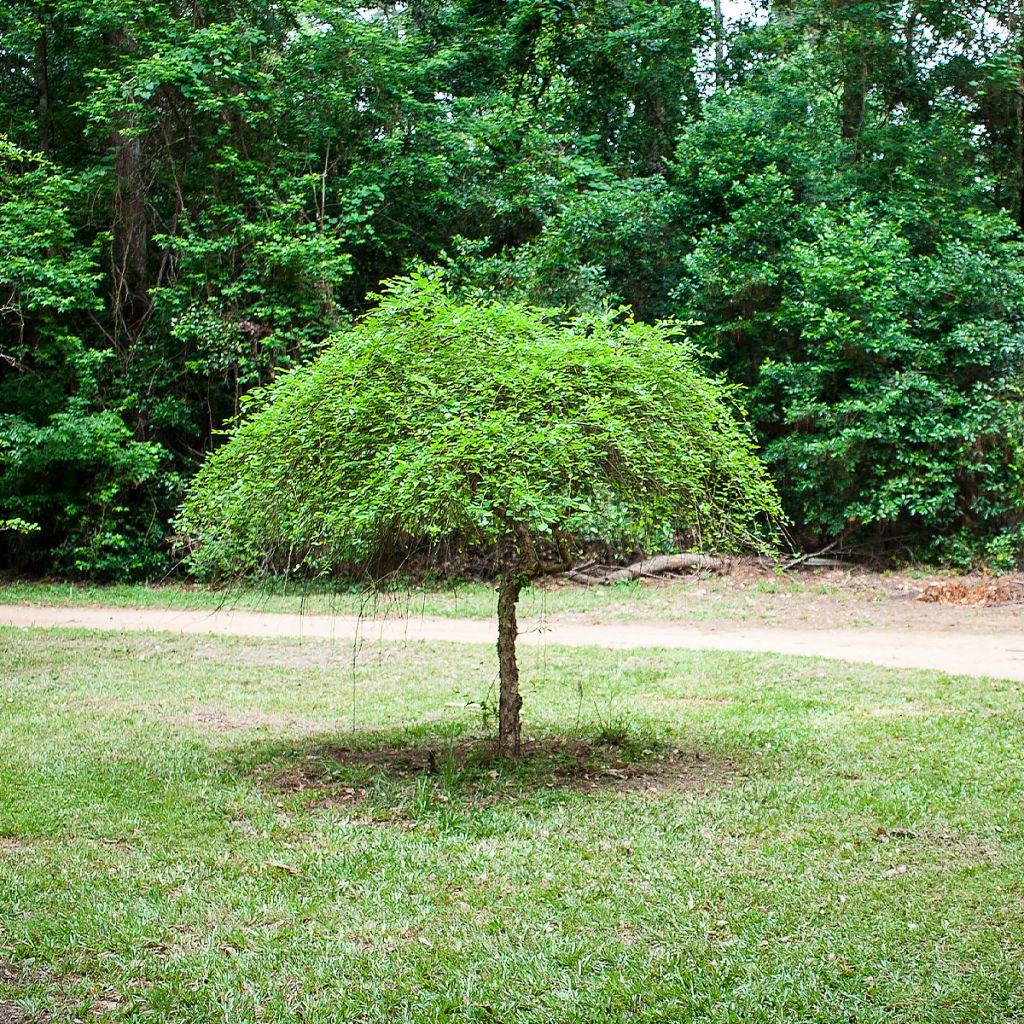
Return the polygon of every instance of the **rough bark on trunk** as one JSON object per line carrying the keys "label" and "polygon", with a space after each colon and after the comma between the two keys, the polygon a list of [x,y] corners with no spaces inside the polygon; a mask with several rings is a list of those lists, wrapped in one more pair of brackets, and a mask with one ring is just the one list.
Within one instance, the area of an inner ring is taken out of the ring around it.
{"label": "rough bark on trunk", "polygon": [[499,719],[498,754],[504,757],[515,757],[521,752],[521,729],[520,712],[522,700],[519,690],[519,676],[516,652],[518,629],[516,606],[522,589],[533,581],[543,576],[571,570],[574,560],[568,542],[557,528],[551,534],[559,557],[551,559],[541,557],[529,528],[522,524],[514,524],[511,531],[517,542],[519,557],[517,566],[502,578],[498,591]]}
{"label": "rough bark on trunk", "polygon": [[115,177],[113,231],[113,273],[116,311],[129,329],[134,329],[145,319],[149,307],[147,291],[147,250],[148,244],[145,202],[145,192],[140,141],[130,133],[134,130],[134,113],[126,113],[126,132],[113,132],[110,143],[115,152]]}
{"label": "rough bark on trunk", "polygon": [[850,161],[856,163],[860,158],[860,138],[865,118],[866,106],[868,69],[863,61],[857,60],[848,67],[843,84],[842,117],[842,138],[851,144]]}
{"label": "rough bark on trunk", "polygon": [[[114,155],[114,179],[112,221],[112,260],[113,310],[115,317],[115,342],[123,357],[149,312],[148,277],[148,228],[146,218],[146,191],[141,142],[137,133],[137,114],[134,97],[128,94],[119,117],[120,123],[111,130],[108,144]],[[124,29],[105,34],[105,41],[117,53],[135,52],[135,39]]]}
{"label": "rough bark on trunk", "polygon": [[1021,22],[1020,12],[1015,7],[1012,11],[1008,26],[1016,41],[1017,56],[1019,64],[1015,104],[1015,142],[1017,171],[1016,180],[1016,219],[1019,227],[1024,228],[1024,26]]}
{"label": "rough bark on trunk", "polygon": [[504,757],[517,757],[521,749],[521,733],[520,712],[522,700],[519,690],[519,676],[516,653],[516,643],[518,631],[516,606],[522,587],[519,577],[513,574],[503,578],[499,587],[498,610],[499,703],[499,719],[498,754]]}

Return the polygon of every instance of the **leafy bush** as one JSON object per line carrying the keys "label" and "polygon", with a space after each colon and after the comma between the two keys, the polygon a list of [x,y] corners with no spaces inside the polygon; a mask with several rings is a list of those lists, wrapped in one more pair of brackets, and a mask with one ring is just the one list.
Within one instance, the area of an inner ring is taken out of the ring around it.
{"label": "leafy bush", "polygon": [[985,185],[927,148],[926,139],[943,138],[947,153],[968,131],[951,112],[939,112],[927,135],[914,123],[887,125],[873,161],[824,160],[822,103],[813,90],[781,75],[764,84],[765,118],[754,120],[749,96],[721,99],[708,123],[691,128],[680,147],[680,171],[696,192],[691,223],[700,225],[676,295],[682,315],[702,323],[697,335],[718,369],[747,385],[746,403],[788,510],[805,544],[846,535],[926,557],[1009,566],[1024,555],[1020,542],[1024,499],[1024,246],[1009,216],[983,208]]}
{"label": "leafy bush", "polygon": [[776,500],[745,429],[736,420],[732,389],[703,375],[689,346],[668,326],[644,325],[614,311],[574,317],[519,306],[454,300],[439,276],[419,275],[395,282],[377,309],[355,329],[338,336],[320,358],[252,397],[256,410],[199,472],[185,507],[183,527],[202,542],[197,563],[253,570],[270,565],[324,569],[381,555],[400,537],[440,539],[454,532],[492,542],[525,527],[538,536],[571,535],[642,541],[665,524],[690,526],[711,544],[749,536],[759,518],[776,512]]}
{"label": "leafy bush", "polygon": [[42,427],[13,416],[0,417],[0,518],[17,520],[34,528],[2,534],[11,562],[24,568],[112,579],[151,577],[167,567],[167,552],[161,525],[176,491],[176,479],[160,472],[165,454],[158,445],[135,441],[122,419],[112,412],[91,413],[77,410],[55,415]]}

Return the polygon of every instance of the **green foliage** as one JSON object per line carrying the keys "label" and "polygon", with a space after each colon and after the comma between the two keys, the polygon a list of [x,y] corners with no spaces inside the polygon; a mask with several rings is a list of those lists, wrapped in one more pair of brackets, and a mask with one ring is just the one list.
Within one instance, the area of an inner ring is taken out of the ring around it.
{"label": "green foliage", "polygon": [[[697,236],[676,295],[685,315],[704,324],[697,335],[721,369],[749,385],[747,404],[790,513],[806,536],[872,539],[962,563],[982,561],[1008,567],[1021,552],[1019,527],[1024,513],[1024,289],[1019,232],[1003,212],[986,207],[986,182],[966,181],[966,168],[953,166],[949,154],[971,145],[956,113],[945,110],[926,131],[912,122],[870,125],[883,149],[871,166],[850,161],[842,149],[829,151],[816,136],[821,109],[813,103],[810,119],[797,107],[792,70],[757,82],[771,113],[765,127],[750,119],[748,97],[726,97],[715,108],[730,134],[710,145],[711,123],[695,126],[680,148],[680,168],[706,199],[693,215],[706,221]],[[943,138],[948,146],[938,154],[925,153],[925,141]],[[900,160],[919,162],[912,175]],[[801,93],[814,96],[807,79]]]}
{"label": "green foliage", "polygon": [[97,255],[74,238],[71,208],[82,186],[43,156],[23,151],[0,137],[0,289],[6,294],[0,317],[7,340],[2,353],[11,373],[0,381],[0,547],[14,567],[35,570],[51,568],[76,575],[121,578],[149,577],[167,566],[162,525],[175,483],[159,472],[163,453],[157,444],[137,442],[120,416],[102,408],[98,399],[107,353],[85,350],[80,339],[68,333],[63,324],[99,310]]}
{"label": "green foliage", "polygon": [[525,301],[592,311],[627,302],[639,318],[652,319],[668,316],[672,308],[671,291],[679,276],[678,266],[684,254],[671,234],[681,200],[661,177],[621,178],[608,176],[580,181],[583,191],[567,198],[533,238],[512,250],[494,254],[487,243],[468,244],[462,239],[449,265],[454,280],[466,293],[500,295]]}
{"label": "green foliage", "polygon": [[101,277],[91,251],[75,243],[69,205],[80,186],[41,155],[20,149],[0,133],[0,296],[0,320],[14,321],[21,330],[25,325],[25,318],[35,314],[44,315],[65,314],[72,310],[96,309],[99,302],[96,290]]}
{"label": "green foliage", "polygon": [[[156,445],[172,478],[191,476],[248,391],[271,384],[365,314],[380,281],[424,264],[442,264],[459,295],[592,312],[627,305],[638,321],[694,321],[711,369],[747,386],[746,403],[801,543],[813,544],[857,524],[851,536],[924,555],[1007,562],[1019,531],[1020,226],[1024,223],[1024,28],[1012,5],[771,0],[751,22],[725,24],[721,60],[714,51],[709,13],[698,0],[537,0],[510,6],[487,0],[427,0],[378,8],[300,0],[162,4],[68,0],[57,5],[14,0],[0,15],[0,410],[40,430],[61,415],[117,413],[136,441]],[[63,559],[56,521],[38,524],[54,546],[33,556],[39,569]],[[160,499],[162,527],[173,504]]]}
{"label": "green foliage", "polygon": [[117,414],[74,411],[55,415],[42,427],[13,416],[0,416],[0,515],[20,535],[9,542],[10,556],[15,564],[36,569],[41,556],[51,560],[59,571],[102,578],[145,578],[159,573],[168,563],[159,517],[173,492],[174,480],[160,473],[162,452],[155,444],[136,442]]}
{"label": "green foliage", "polygon": [[455,534],[496,541],[523,527],[539,538],[567,534],[636,540],[665,525],[686,526],[710,544],[746,536],[778,509],[747,432],[735,419],[731,390],[701,373],[690,348],[671,325],[644,325],[617,311],[573,317],[511,304],[455,300],[438,275],[419,275],[394,282],[375,311],[355,329],[335,338],[323,355],[256,398],[259,407],[200,471],[186,503],[181,527],[200,543],[199,563],[246,570],[300,566],[320,569],[379,557],[399,538],[437,540]]}
{"label": "green foliage", "polygon": [[[980,250],[967,239],[944,244],[928,256],[914,254],[898,226],[856,211],[847,215],[819,214],[814,242],[793,245],[792,269],[780,318],[800,333],[800,357],[764,364],[757,400],[775,400],[788,431],[769,448],[769,457],[790,479],[805,522],[832,536],[849,524],[908,529],[919,523],[935,533],[950,532],[965,524],[985,528],[1013,520],[1024,506],[1024,405],[1024,332],[1024,280],[1018,268],[1022,254],[1017,245],[995,236]],[[948,307],[952,301],[962,307],[954,314]]]}

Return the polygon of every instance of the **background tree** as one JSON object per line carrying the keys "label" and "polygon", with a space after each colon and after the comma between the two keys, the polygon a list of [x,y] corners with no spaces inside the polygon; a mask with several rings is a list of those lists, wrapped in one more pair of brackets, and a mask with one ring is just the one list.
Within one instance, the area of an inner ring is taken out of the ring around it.
{"label": "background tree", "polygon": [[437,275],[401,279],[359,326],[334,338],[323,354],[257,397],[258,408],[204,465],[188,495],[181,526],[200,546],[196,559],[208,572],[329,571],[345,563],[369,568],[400,540],[439,542],[453,535],[511,544],[515,555],[498,586],[499,750],[518,754],[520,739],[516,604],[522,589],[540,576],[572,568],[574,543],[589,536],[648,541],[685,525],[706,543],[745,539],[778,513],[777,499],[735,410],[730,389],[699,371],[692,351],[669,325],[644,325],[619,312],[577,317],[515,305],[455,300]]}
{"label": "background tree", "polygon": [[[692,319],[707,368],[748,385],[744,400],[802,546],[844,535],[863,550],[1009,568],[1024,555],[1021,427],[1024,117],[1020,1],[766,0],[748,22],[714,21],[715,0],[534,0],[510,6],[483,0],[425,0],[377,7],[306,0],[148,0],[144,3],[16,0],[0,9],[0,131],[6,140],[0,179],[0,416],[0,517],[28,517],[40,530],[0,536],[0,560],[21,570],[157,577],[169,568],[168,522],[189,479],[247,393],[314,355],[331,334],[363,317],[381,280],[422,263],[443,264],[463,295],[590,310],[626,304],[638,320]],[[63,487],[63,433],[47,434],[58,416],[75,425],[97,415],[96,430],[74,433],[76,488]],[[83,488],[94,495],[85,514],[72,496]]]}

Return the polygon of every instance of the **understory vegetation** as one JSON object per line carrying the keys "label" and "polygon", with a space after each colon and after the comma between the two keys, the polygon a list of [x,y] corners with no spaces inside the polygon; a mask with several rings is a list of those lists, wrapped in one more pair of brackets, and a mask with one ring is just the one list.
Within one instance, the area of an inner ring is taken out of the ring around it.
{"label": "understory vegetation", "polygon": [[546,648],[523,651],[530,686],[523,758],[515,765],[494,758],[490,741],[491,649],[293,641],[2,630],[0,676],[0,1009],[28,1019],[160,1022],[257,1021],[646,1022],[989,1022],[1015,1020],[1024,1012],[1024,914],[1018,881],[1024,864],[1020,685],[767,656]]}
{"label": "understory vegetation", "polygon": [[833,542],[886,555],[1011,568],[1024,546],[1024,274],[1024,103],[1021,19],[1016,4],[793,0],[755,4],[750,19],[720,22],[696,0],[535,0],[514,6],[485,0],[427,0],[377,7],[315,0],[42,4],[13,0],[0,13],[0,559],[17,570],[117,579],[159,578],[184,554],[171,524],[188,482],[250,393],[319,353],[327,339],[365,317],[381,281],[428,264],[442,269],[454,299],[517,301],[589,314],[624,306],[639,324],[682,319],[707,369],[745,387],[741,399],[787,510],[792,543],[809,549]]}

